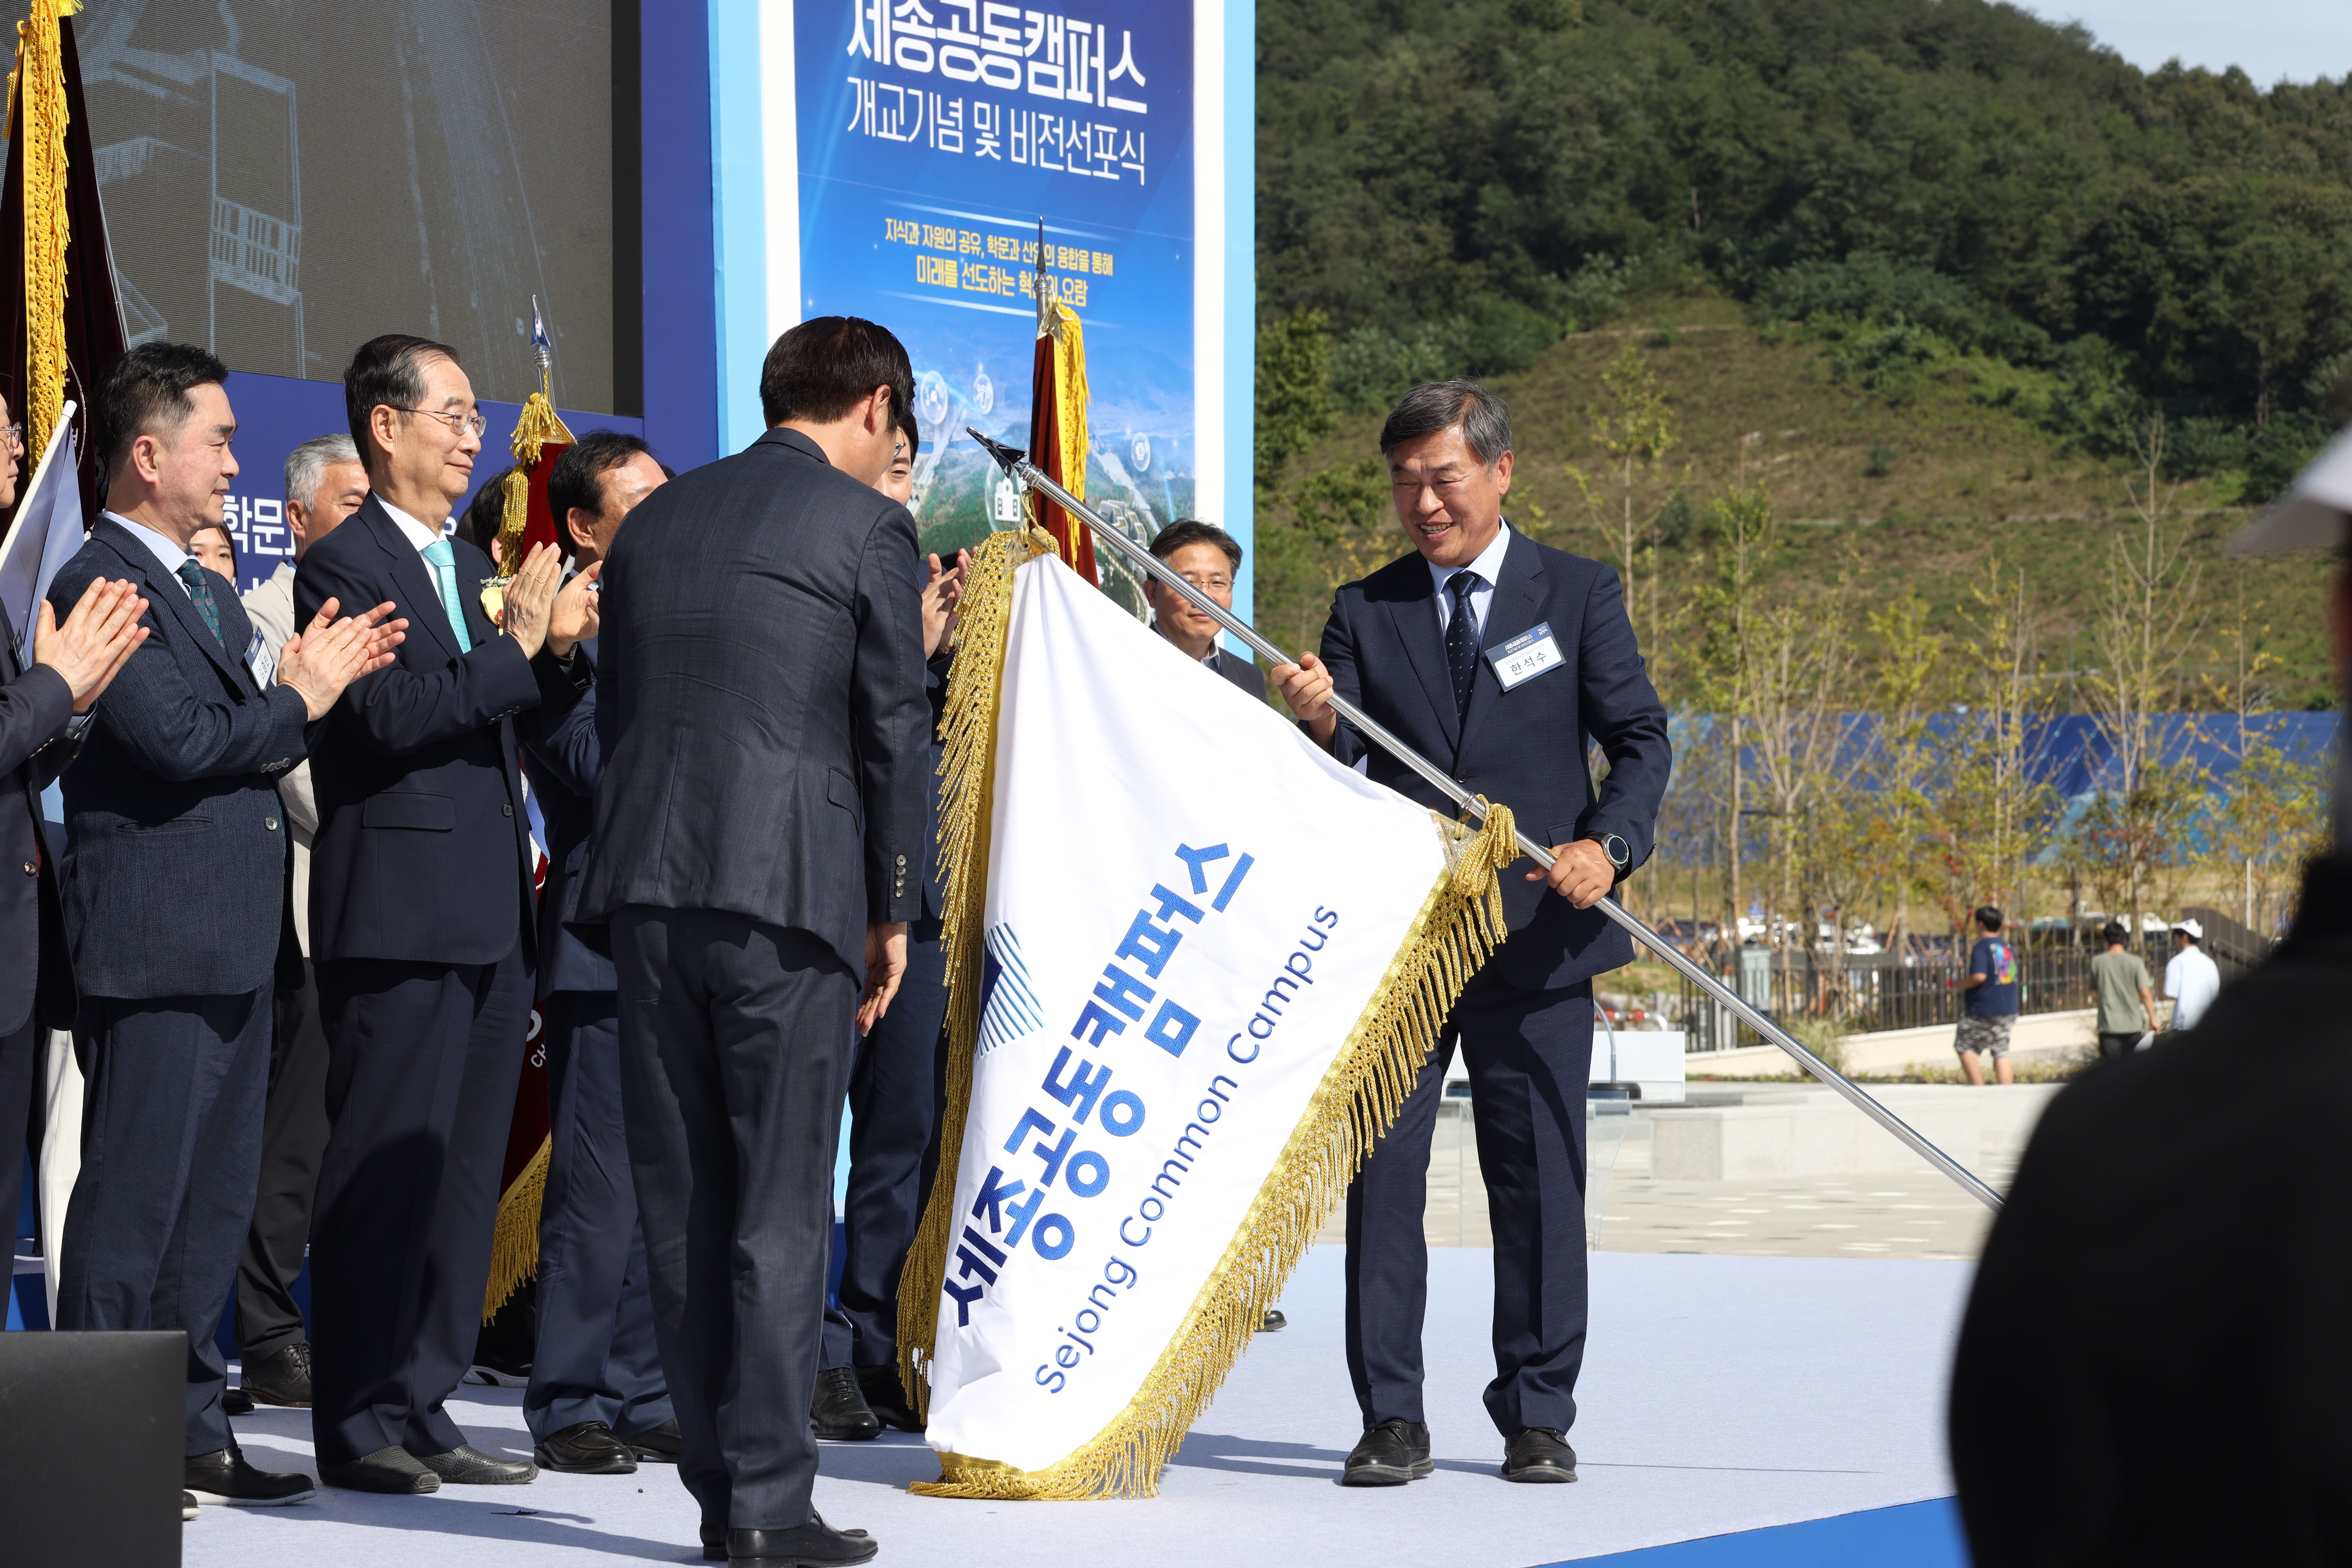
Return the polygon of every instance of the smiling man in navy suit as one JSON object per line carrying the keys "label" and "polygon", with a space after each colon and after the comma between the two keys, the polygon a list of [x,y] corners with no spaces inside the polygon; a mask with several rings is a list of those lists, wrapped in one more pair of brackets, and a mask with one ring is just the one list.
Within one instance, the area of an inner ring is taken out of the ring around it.
{"label": "smiling man in navy suit", "polygon": [[311,761],[319,824],[312,851],[310,937],[329,1060],[329,1139],[320,1170],[312,1230],[313,1430],[321,1479],[331,1485],[394,1494],[433,1491],[444,1483],[518,1484],[536,1478],[533,1464],[496,1458],[473,1447],[442,1406],[468,1367],[482,1310],[502,1160],[522,1059],[534,972],[534,854],[528,834],[513,715],[535,705],[562,558],[551,546],[535,547],[505,593],[503,624],[491,620],[481,597],[492,563],[473,545],[443,537],[453,502],[467,492],[485,425],[453,350],[420,338],[389,334],[360,346],[344,375],[347,416],[371,485],[368,500],[301,558],[294,587],[298,614],[331,598],[394,601],[410,626],[396,663],[354,683],[336,706]]}
{"label": "smiling man in navy suit", "polygon": [[62,780],[69,847],[63,858],[63,916],[80,994],[74,1044],[88,1080],[82,1160],[64,1229],[58,1326],[66,1330],[179,1330],[189,1335],[184,1486],[199,1500],[253,1506],[300,1501],[314,1491],[308,1476],[263,1473],[246,1464],[221,1410],[225,1366],[215,1339],[255,1202],[276,985],[300,973],[290,913],[288,834],[276,782],[304,757],[310,731],[352,680],[389,662],[400,633],[388,603],[335,623],[332,601],[268,665],[230,584],[196,563],[186,548],[197,531],[221,526],[224,500],[237,471],[225,366],[203,348],[157,342],[136,347],[104,371],[94,404],[109,500],[89,540],[56,578],[48,600],[60,616],[102,579],[129,579],[146,601],[146,637],[109,687],[79,757]]}
{"label": "smiling man in navy suit", "polygon": [[[1538,544],[1510,528],[1500,513],[1514,468],[1507,410],[1475,382],[1420,384],[1393,409],[1381,434],[1398,516],[1416,552],[1339,591],[1317,657],[1271,672],[1289,708],[1315,741],[1403,795],[1451,814],[1453,803],[1391,756],[1365,743],[1328,703],[1335,689],[1476,794],[1511,807],[1525,831],[1554,848],[1555,867],[1503,883],[1509,939],[1465,991],[1394,1126],[1368,1156],[1347,1197],[1347,1348],[1366,1431],[1343,1468],[1343,1485],[1399,1485],[1433,1470],[1422,1393],[1426,1257],[1423,1227],[1428,1152],[1444,1070],[1457,1043],[1465,1055],[1494,1236],[1496,1374],[1484,1402],[1507,1442],[1502,1475],[1512,1481],[1573,1481],[1575,1455],[1566,1441],[1586,1332],[1585,1115],[1592,1025],[1591,977],[1631,961],[1631,940],[1593,907],[1647,857],[1671,763],[1665,714],[1646,675],[1615,574],[1608,566]],[[1610,769],[1597,793],[1585,761],[1588,741],[1601,747]]]}

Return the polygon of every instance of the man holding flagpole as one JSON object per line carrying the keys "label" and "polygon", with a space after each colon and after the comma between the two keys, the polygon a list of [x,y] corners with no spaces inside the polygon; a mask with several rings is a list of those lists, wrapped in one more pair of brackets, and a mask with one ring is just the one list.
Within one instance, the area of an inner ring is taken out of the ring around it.
{"label": "man holding flagpole", "polygon": [[[1389,753],[1365,744],[1328,705],[1335,691],[1450,772],[1457,784],[1506,806],[1558,857],[1553,868],[1503,881],[1509,940],[1465,991],[1391,1130],[1367,1157],[1347,1196],[1347,1358],[1366,1429],[1343,1468],[1343,1485],[1397,1486],[1433,1471],[1422,1394],[1426,1258],[1423,1228],[1428,1151],[1445,1067],[1457,1042],[1465,1058],[1495,1242],[1495,1375],[1484,1400],[1506,1442],[1503,1478],[1526,1483],[1574,1481],[1575,1453],[1566,1441],[1586,1332],[1584,1107],[1591,1047],[1591,977],[1631,961],[1631,939],[1592,908],[1647,857],[1671,763],[1665,714],[1646,676],[1615,574],[1607,566],[1540,545],[1510,529],[1501,511],[1514,467],[1505,405],[1475,383],[1457,381],[1415,385],[1390,415],[1380,437],[1400,521],[1416,552],[1339,591],[1317,657],[1271,672],[1292,714],[1341,763],[1363,762],[1371,778],[1442,812],[1452,803]],[[1589,739],[1608,757],[1609,773],[1596,793],[1584,754]]]}

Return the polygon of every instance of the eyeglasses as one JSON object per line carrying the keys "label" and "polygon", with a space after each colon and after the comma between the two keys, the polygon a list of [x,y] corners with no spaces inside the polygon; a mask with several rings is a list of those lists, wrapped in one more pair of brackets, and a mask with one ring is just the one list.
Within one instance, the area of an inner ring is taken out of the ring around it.
{"label": "eyeglasses", "polygon": [[4,444],[8,450],[19,453],[24,451],[24,426],[20,424],[0,426],[0,444]]}
{"label": "eyeglasses", "polygon": [[445,423],[453,432],[468,433],[478,438],[486,433],[488,422],[478,413],[463,414],[394,406],[394,412],[422,415]]}
{"label": "eyeglasses", "polygon": [[1234,582],[1230,577],[1216,575],[1203,577],[1192,575],[1188,574],[1180,574],[1189,584],[1205,593],[1214,594],[1231,590]]}

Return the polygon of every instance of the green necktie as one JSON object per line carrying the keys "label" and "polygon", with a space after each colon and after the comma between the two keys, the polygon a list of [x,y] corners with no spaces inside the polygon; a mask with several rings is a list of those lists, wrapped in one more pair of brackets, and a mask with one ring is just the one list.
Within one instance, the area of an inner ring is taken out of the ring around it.
{"label": "green necktie", "polygon": [[446,539],[436,539],[420,552],[432,569],[437,583],[443,606],[462,652],[470,652],[471,645],[457,583],[453,547]]}
{"label": "green necktie", "polygon": [[187,586],[191,599],[218,645],[226,649],[222,637],[219,614],[207,570],[190,558],[183,562],[176,573]]}

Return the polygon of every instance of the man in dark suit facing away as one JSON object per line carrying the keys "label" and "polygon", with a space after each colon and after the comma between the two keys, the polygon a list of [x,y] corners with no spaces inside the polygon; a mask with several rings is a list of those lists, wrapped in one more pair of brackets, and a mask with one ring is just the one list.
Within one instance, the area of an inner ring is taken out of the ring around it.
{"label": "man in dark suit facing away", "polygon": [[[1247,653],[1236,654],[1220,646],[1221,629],[1215,621],[1155,579],[1146,579],[1143,594],[1153,613],[1153,628],[1170,643],[1256,700],[1265,700],[1265,679]],[[1150,545],[1150,552],[1222,606],[1229,610],[1244,552],[1239,542],[1221,528],[1190,519],[1178,519],[1158,532]]]}
{"label": "man in dark suit facing away", "polygon": [[82,1161],[63,1233],[58,1323],[63,1330],[180,1330],[190,1338],[185,1422],[186,1489],[199,1500],[268,1506],[310,1497],[309,1477],[262,1473],[245,1463],[221,1405],[226,1369],[215,1339],[255,1201],[276,984],[300,967],[289,910],[289,842],[276,781],[304,757],[308,734],[352,680],[389,662],[399,632],[386,603],[335,623],[336,604],[323,604],[266,673],[248,661],[256,637],[231,584],[187,554],[194,535],[221,523],[223,500],[238,468],[230,448],[236,427],[220,361],[201,348],[158,342],[137,346],[102,373],[95,406],[109,500],[89,540],[52,584],[50,604],[62,612],[102,579],[130,579],[147,601],[147,638],[113,680],[63,790],[69,847],[64,858],[64,918],[80,994],[74,1040],[88,1081]]}
{"label": "man in dark suit facing away", "polygon": [[[0,1217],[13,1222],[18,1211],[32,1094],[47,1031],[71,1029],[76,1005],[56,871],[44,839],[41,794],[76,754],[95,701],[147,634],[139,622],[147,606],[132,582],[95,582],[61,621],[45,600],[33,605],[35,635],[20,647],[18,629],[4,605],[0,607]],[[0,431],[0,511],[16,504],[24,451],[21,427],[9,424]],[[0,397],[0,423],[8,419],[8,404]],[[41,542],[25,538],[18,547],[38,550]]]}
{"label": "man in dark suit facing away", "polygon": [[892,412],[913,390],[906,350],[873,322],[831,316],[803,322],[776,341],[760,382],[769,430],[745,450],[667,484],[633,513],[604,569],[597,693],[605,768],[579,910],[609,921],[620,989],[620,1034],[629,1149],[649,1248],[658,1342],[682,1431],[680,1478],[701,1505],[704,1544],[740,1564],[859,1563],[874,1555],[874,1542],[829,1528],[810,1506],[817,1448],[807,1421],[819,1356],[832,1218],[831,1175],[854,1024],[869,1029],[891,1001],[906,962],[907,923],[919,908],[928,738],[916,532],[907,509],[874,489],[894,450]]}
{"label": "man in dark suit facing away", "polygon": [[[633,1472],[640,1459],[676,1460],[679,1442],[656,1347],[645,1245],[629,1164],[621,1100],[616,979],[610,957],[565,925],[587,852],[603,755],[595,730],[596,593],[579,595],[587,621],[574,626],[560,617],[548,640],[551,659],[536,660],[543,700],[520,721],[525,769],[543,816],[549,864],[538,907],[539,984],[548,1070],[550,1157],[540,1212],[535,1346],[522,1411],[542,1468],[607,1475]],[[581,577],[593,582],[626,514],[667,480],[662,468],[640,437],[609,430],[586,432],[552,464],[546,492]]]}
{"label": "man in dark suit facing away", "polygon": [[370,479],[370,499],[301,558],[294,589],[299,614],[330,598],[396,603],[409,627],[396,661],[344,691],[313,753],[311,772],[319,824],[312,848],[310,938],[330,1058],[326,1094],[331,1127],[312,1211],[313,1428],[321,1479],[331,1485],[393,1493],[432,1491],[444,1483],[516,1484],[536,1477],[532,1464],[496,1459],[470,1446],[442,1406],[467,1370],[480,1321],[504,1148],[524,1049],[532,979],[534,854],[529,839],[512,716],[536,704],[562,559],[551,546],[534,548],[505,591],[502,628],[482,604],[491,563],[475,547],[441,537],[452,503],[467,490],[484,426],[454,352],[421,338],[388,335],[360,346],[344,375],[347,418]]}
{"label": "man in dark suit facing away", "polygon": [[[1398,516],[1416,552],[1339,591],[1316,658],[1271,672],[1287,704],[1316,741],[1409,797],[1450,813],[1452,803],[1397,760],[1356,735],[1327,702],[1335,689],[1473,792],[1512,808],[1524,831],[1553,848],[1555,867],[1503,881],[1509,939],[1465,989],[1391,1132],[1371,1151],[1348,1194],[1346,1341],[1365,1431],[1343,1467],[1343,1485],[1398,1485],[1432,1471],[1422,1394],[1426,1258],[1423,1225],[1428,1152],[1444,1072],[1457,1043],[1465,1055],[1495,1241],[1494,1377],[1484,1402],[1507,1443],[1501,1475],[1517,1482],[1572,1482],[1576,1457],[1567,1442],[1587,1325],[1584,1123],[1592,1026],[1591,977],[1631,961],[1631,939],[1592,907],[1648,855],[1671,763],[1666,716],[1646,675],[1615,574],[1607,566],[1535,543],[1501,518],[1514,463],[1505,406],[1475,382],[1417,384],[1393,409],[1381,434]],[[1600,745],[1611,768],[1597,795],[1586,764],[1587,741]]]}

